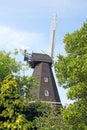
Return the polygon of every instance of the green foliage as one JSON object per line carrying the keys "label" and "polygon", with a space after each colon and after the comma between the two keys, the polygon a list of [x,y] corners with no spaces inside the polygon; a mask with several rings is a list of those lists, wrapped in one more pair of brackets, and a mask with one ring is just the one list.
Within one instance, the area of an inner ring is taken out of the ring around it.
{"label": "green foliage", "polygon": [[30,89],[33,87],[38,87],[38,84],[33,77],[23,76],[15,76],[15,79],[18,85],[18,89],[20,94],[23,96],[26,91],[26,99],[28,100],[32,100],[33,97],[30,93]]}
{"label": "green foliage", "polygon": [[[27,100],[23,99],[23,96],[24,92],[21,92],[22,89],[25,85],[27,89],[26,91],[27,95],[27,98],[29,102],[30,98],[30,88],[31,88],[37,84],[35,81],[36,80],[32,77],[28,77],[23,75],[19,75],[19,72],[22,71],[24,72],[26,68],[26,65],[24,65],[20,62],[17,62],[14,57],[13,59],[11,56],[12,53],[7,53],[4,51],[0,51],[0,84],[0,129],[3,130],[18,130],[26,130],[31,129],[32,125],[31,121],[29,121],[27,120],[25,115],[23,114],[22,114],[27,103]],[[15,55],[17,54],[17,50],[15,50]]]}
{"label": "green foliage", "polygon": [[87,22],[85,23],[84,23],[81,29],[74,32],[75,33],[70,34],[66,34],[64,40],[65,44],[65,48],[67,55],[65,56],[60,55],[57,57],[58,59],[55,63],[55,67],[56,77],[57,75],[59,85],[63,86],[64,88],[68,88],[68,90],[67,97],[70,99],[75,100],[75,102],[74,104],[69,106],[63,113],[64,120],[69,124],[72,125],[72,129],[75,130],[86,130],[87,128],[87,92]]}
{"label": "green foliage", "polygon": [[[38,117],[47,115],[48,114],[49,116],[48,112],[49,114],[51,110],[50,107],[51,109],[50,105],[43,103],[38,100],[34,101],[36,102],[31,102],[33,101],[29,102],[29,105],[27,105],[25,110],[24,113],[26,113],[26,116],[29,121],[33,121],[37,116],[38,119]],[[28,113],[29,113],[29,114],[28,115]]]}
{"label": "green foliage", "polygon": [[[1,56],[0,61],[0,81],[3,81],[6,76],[10,74],[13,74],[15,77],[16,83],[17,81],[18,90],[21,95],[24,95],[23,88],[24,87],[26,87],[26,95],[27,99],[30,99],[31,98],[30,93],[30,89],[33,87],[37,87],[38,85],[34,78],[32,77],[25,76],[23,75],[25,71],[27,69],[29,69],[29,66],[24,64],[21,62],[16,61],[16,59],[11,57],[12,53],[14,56],[18,54],[17,48],[16,50],[15,48],[14,53],[9,52],[9,53],[4,52],[6,51],[0,51],[0,58]],[[20,72],[20,76],[19,74]],[[23,74],[21,74],[22,72]]]}
{"label": "green foliage", "polygon": [[71,125],[72,125],[72,130],[86,130],[87,126],[87,104],[84,103],[87,103],[83,100],[82,100],[78,102],[76,102],[68,107],[68,109],[64,110],[62,113],[63,117],[65,122]]}
{"label": "green foliage", "polygon": [[4,80],[4,79],[8,74],[15,73],[20,70],[20,66],[21,68],[20,63],[21,62],[16,62],[15,58],[11,58],[10,53],[11,55],[10,51],[9,53],[4,52],[6,51],[0,51],[0,81]]}
{"label": "green foliage", "polygon": [[[33,122],[36,127],[37,125],[37,129],[40,130],[44,130],[42,129],[47,130],[66,130],[70,128],[70,126],[65,124],[63,121],[63,119],[60,113],[59,114],[59,110],[55,109],[54,107],[49,105],[49,107],[47,106],[43,107],[47,110],[45,110],[45,114],[44,112],[41,116],[35,118],[35,120]],[[47,108],[49,109],[46,109]]]}
{"label": "green foliage", "polygon": [[27,120],[31,121],[29,120],[31,120],[33,124],[33,128],[35,129],[42,130],[67,130],[67,129],[69,130],[70,126],[65,124],[63,121],[62,115],[60,114],[59,109],[56,108],[51,105],[53,104],[50,104],[46,103],[48,104],[38,101],[37,101],[33,103],[28,104],[30,105],[28,106],[27,107],[25,111],[26,116],[27,114]]}
{"label": "green foliage", "polygon": [[2,130],[6,130],[4,129],[8,130],[12,129],[13,130],[27,130],[31,128],[32,127],[31,122],[28,121],[25,117],[26,116],[22,114],[23,112],[23,110],[26,104],[26,101],[22,99],[20,95],[18,94],[18,90],[17,83],[16,83],[13,75],[10,75],[6,77],[0,85],[0,129]]}

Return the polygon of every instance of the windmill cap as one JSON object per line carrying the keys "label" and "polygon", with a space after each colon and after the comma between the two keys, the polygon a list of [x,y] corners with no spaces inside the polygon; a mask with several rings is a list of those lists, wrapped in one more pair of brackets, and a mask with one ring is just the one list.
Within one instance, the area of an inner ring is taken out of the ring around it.
{"label": "windmill cap", "polygon": [[29,61],[30,64],[32,68],[34,68],[36,64],[43,62],[47,63],[51,65],[52,65],[53,62],[51,57],[50,56],[46,54],[36,53],[32,53],[31,60],[32,61]]}

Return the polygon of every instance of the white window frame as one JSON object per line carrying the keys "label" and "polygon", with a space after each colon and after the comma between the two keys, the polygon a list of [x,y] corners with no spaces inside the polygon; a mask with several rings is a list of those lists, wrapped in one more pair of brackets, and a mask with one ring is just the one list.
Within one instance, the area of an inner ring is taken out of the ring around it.
{"label": "white window frame", "polygon": [[44,82],[47,83],[48,83],[48,77],[44,77]]}
{"label": "white window frame", "polygon": [[49,91],[48,90],[44,90],[44,92],[45,96],[49,96]]}

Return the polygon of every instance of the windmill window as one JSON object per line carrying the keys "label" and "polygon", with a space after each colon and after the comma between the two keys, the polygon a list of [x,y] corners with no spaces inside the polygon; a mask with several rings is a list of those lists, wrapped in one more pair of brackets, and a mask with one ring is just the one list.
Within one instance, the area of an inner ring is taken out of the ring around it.
{"label": "windmill window", "polygon": [[49,96],[49,91],[47,90],[44,91],[45,96]]}
{"label": "windmill window", "polygon": [[47,83],[48,81],[48,77],[44,77],[44,82]]}

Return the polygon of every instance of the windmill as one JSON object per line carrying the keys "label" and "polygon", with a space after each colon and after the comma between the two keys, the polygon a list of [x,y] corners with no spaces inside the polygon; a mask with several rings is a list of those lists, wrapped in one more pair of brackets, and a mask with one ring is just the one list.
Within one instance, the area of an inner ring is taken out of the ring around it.
{"label": "windmill", "polygon": [[52,37],[51,50],[51,54],[49,55],[43,52],[41,53],[35,53],[29,54],[26,49],[24,52],[24,60],[27,61],[34,70],[33,74],[32,75],[36,80],[39,84],[39,87],[37,88],[32,88],[31,93],[32,94],[42,101],[43,102],[51,103],[52,104],[58,107],[61,107],[62,106],[61,103],[60,99],[56,85],[52,69],[53,59],[54,47],[54,43],[56,28],[56,24],[57,14],[55,17],[55,21],[52,33]]}

